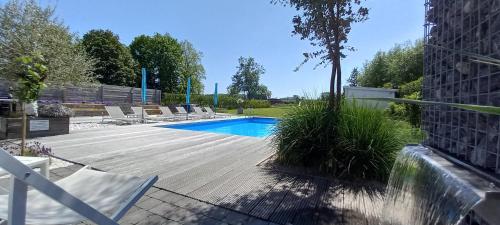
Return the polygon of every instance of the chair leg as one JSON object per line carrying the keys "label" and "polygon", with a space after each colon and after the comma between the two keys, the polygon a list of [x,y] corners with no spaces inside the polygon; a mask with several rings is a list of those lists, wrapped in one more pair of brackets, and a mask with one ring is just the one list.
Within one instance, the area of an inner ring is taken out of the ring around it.
{"label": "chair leg", "polygon": [[11,186],[9,196],[8,220],[8,225],[25,225],[26,210],[27,194],[28,189],[27,184],[13,176],[11,176],[10,183]]}

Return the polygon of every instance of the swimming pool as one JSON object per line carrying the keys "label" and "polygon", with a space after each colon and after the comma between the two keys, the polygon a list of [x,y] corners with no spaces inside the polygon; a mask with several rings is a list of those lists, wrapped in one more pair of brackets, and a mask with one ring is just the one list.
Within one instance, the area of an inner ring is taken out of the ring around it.
{"label": "swimming pool", "polygon": [[188,130],[197,131],[203,131],[215,133],[229,134],[245,136],[260,137],[266,137],[271,135],[274,128],[278,120],[271,118],[261,118],[256,117],[252,118],[235,119],[215,121],[199,122],[169,125],[164,126],[168,128]]}

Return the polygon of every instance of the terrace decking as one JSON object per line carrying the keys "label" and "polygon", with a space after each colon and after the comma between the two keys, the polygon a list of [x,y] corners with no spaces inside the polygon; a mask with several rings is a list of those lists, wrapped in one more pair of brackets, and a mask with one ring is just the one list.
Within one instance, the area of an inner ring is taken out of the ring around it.
{"label": "terrace decking", "polygon": [[39,139],[44,145],[52,147],[54,154],[60,157],[88,165],[104,171],[141,176],[159,175],[159,180],[151,191],[122,219],[121,224],[279,224],[373,224],[381,207],[380,201],[374,201],[366,195],[355,195],[341,188],[333,182],[319,178],[307,177],[284,173],[259,167],[257,164],[274,153],[269,140],[248,137],[216,134],[161,128],[154,125],[136,125],[74,132],[68,135],[43,138]]}

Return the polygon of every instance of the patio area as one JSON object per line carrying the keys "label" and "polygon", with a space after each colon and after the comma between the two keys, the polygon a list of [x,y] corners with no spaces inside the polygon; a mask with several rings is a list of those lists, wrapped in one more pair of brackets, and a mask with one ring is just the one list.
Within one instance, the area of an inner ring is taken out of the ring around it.
{"label": "patio area", "polygon": [[[268,139],[161,128],[156,124],[122,126],[73,131],[70,135],[48,137],[37,139],[50,148],[56,156],[101,170],[109,172],[142,176],[159,175],[159,180],[143,199],[121,220],[119,224],[373,224],[381,207],[380,201],[372,199],[366,194],[356,195],[338,186],[336,182],[317,177],[299,175],[277,171],[258,165],[272,155],[274,151]],[[75,165],[68,168],[59,168],[52,171],[52,180],[69,175],[81,166]]]}

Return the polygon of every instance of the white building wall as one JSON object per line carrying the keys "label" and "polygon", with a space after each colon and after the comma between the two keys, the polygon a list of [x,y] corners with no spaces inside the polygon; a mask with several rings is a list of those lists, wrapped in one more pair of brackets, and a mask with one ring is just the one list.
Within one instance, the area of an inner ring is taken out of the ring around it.
{"label": "white building wall", "polygon": [[[395,98],[396,89],[375,88],[361,87],[356,87],[344,86],[344,92],[347,100],[351,101],[355,98]],[[355,101],[359,104],[364,104],[378,108],[383,109],[387,108],[389,103],[384,101],[366,100],[362,100],[356,99]]]}

